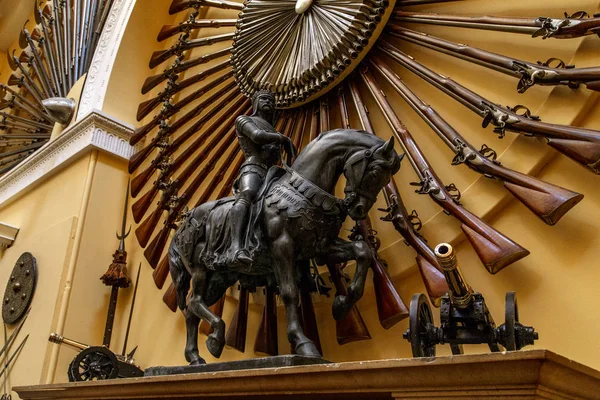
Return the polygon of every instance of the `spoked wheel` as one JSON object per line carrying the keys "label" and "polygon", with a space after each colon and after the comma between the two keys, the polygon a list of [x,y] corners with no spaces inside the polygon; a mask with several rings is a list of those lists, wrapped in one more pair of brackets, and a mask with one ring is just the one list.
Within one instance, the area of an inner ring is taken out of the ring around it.
{"label": "spoked wheel", "polygon": [[436,346],[435,336],[436,328],[433,323],[432,312],[426,297],[422,294],[414,294],[410,303],[409,326],[409,330],[404,334],[405,339],[410,341],[412,349],[413,357],[434,357],[436,353],[435,344]]}
{"label": "spoked wheel", "polygon": [[84,381],[103,380],[117,378],[118,374],[118,362],[114,354],[106,348],[94,346],[81,351],[70,364],[68,376],[70,381]]}
{"label": "spoked wheel", "polygon": [[516,292],[507,292],[505,300],[505,342],[504,347],[509,351],[515,351],[519,349],[519,347],[517,347],[516,326],[519,320],[518,315],[518,309],[516,296]]}

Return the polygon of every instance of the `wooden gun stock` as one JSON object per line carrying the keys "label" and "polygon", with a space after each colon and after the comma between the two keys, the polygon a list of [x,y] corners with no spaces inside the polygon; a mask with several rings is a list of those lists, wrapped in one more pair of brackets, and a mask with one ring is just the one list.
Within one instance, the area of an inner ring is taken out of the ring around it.
{"label": "wooden gun stock", "polygon": [[600,174],[600,143],[596,143],[574,140],[554,138],[548,140],[548,145],[587,168],[596,174]]}
{"label": "wooden gun stock", "polygon": [[243,3],[239,3],[231,1],[223,0],[173,0],[173,1],[169,9],[169,14],[172,15],[185,10],[192,7],[198,7],[203,5],[212,7],[228,9],[232,9],[241,10],[243,7]]}
{"label": "wooden gun stock", "polygon": [[152,69],[156,68],[159,65],[170,58],[174,55],[180,50],[180,46],[174,46],[166,50],[161,50],[153,52],[149,64],[149,68]]}
{"label": "wooden gun stock", "polygon": [[265,305],[263,311],[262,317],[255,341],[254,348],[254,352],[274,356],[278,355],[277,313],[275,288],[267,286],[266,291]]}
{"label": "wooden gun stock", "polygon": [[165,255],[161,260],[158,266],[154,269],[153,274],[153,279],[158,289],[162,289],[167,277],[168,277],[170,270],[168,259],[168,255]]}
{"label": "wooden gun stock", "polygon": [[[338,344],[342,345],[356,341],[371,339],[371,336],[365,323],[358,309],[355,304],[348,312],[345,318],[339,321],[336,321],[336,336]],[[347,284],[338,265],[327,265],[331,279],[336,289],[336,295],[347,295]]]}
{"label": "wooden gun stock", "polygon": [[164,25],[161,29],[157,37],[157,42],[161,42],[181,32],[185,31],[185,28],[183,24],[179,24],[175,25]]}
{"label": "wooden gun stock", "polygon": [[[224,294],[217,302],[209,307],[212,313],[221,318],[223,314],[226,297]],[[207,336],[213,332],[213,328],[210,325],[206,320],[202,319],[199,328],[200,333],[202,333]]]}
{"label": "wooden gun stock", "polygon": [[185,10],[190,7],[194,7],[194,1],[188,0],[173,0],[170,6],[169,11],[169,15],[173,15],[180,12]]}
{"label": "wooden gun stock", "polygon": [[151,166],[133,178],[131,184],[131,194],[132,198],[136,198],[150,178],[156,170],[155,164]]}
{"label": "wooden gun stock", "polygon": [[316,319],[311,293],[307,290],[303,290],[301,286],[299,289],[300,293],[300,322],[305,334],[316,346],[320,354],[323,354],[322,348],[318,331],[318,325]]}
{"label": "wooden gun stock", "polygon": [[163,301],[173,313],[177,311],[177,292],[172,282],[165,292],[163,296]]}
{"label": "wooden gun stock", "polygon": [[143,223],[136,228],[135,233],[139,243],[142,247],[146,247],[151,236],[162,215],[165,210],[159,206]]}
{"label": "wooden gun stock", "polygon": [[235,26],[237,19],[205,19],[201,20],[189,21],[175,25],[164,25],[161,29],[157,37],[157,41],[160,42],[165,40],[174,35],[185,32],[188,32],[193,29],[206,28],[218,28],[226,26]]}
{"label": "wooden gun stock", "polygon": [[225,341],[226,345],[231,347],[243,353],[245,352],[246,337],[248,313],[249,293],[249,289],[247,288],[241,287],[239,294],[239,301],[234,313],[234,315],[226,334]]}

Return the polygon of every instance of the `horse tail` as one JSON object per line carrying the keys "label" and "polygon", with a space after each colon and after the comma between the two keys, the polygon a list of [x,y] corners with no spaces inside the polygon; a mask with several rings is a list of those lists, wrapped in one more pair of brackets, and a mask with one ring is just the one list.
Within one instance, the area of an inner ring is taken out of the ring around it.
{"label": "horse tail", "polygon": [[186,307],[186,301],[190,286],[191,276],[178,253],[174,248],[174,243],[169,248],[168,252],[170,271],[171,277],[176,290],[178,307],[183,311]]}

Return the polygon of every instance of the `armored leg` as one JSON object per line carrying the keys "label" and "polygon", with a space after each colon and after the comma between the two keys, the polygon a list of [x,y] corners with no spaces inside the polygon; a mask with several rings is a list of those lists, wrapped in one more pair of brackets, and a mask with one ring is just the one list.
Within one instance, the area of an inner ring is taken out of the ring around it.
{"label": "armored leg", "polygon": [[248,216],[252,202],[255,200],[256,195],[262,184],[262,177],[258,174],[250,171],[242,174],[239,180],[239,185],[240,191],[237,195],[236,201],[230,211],[230,217],[232,233],[232,245],[231,252],[233,259],[232,264],[250,264],[252,260],[248,251],[245,247],[245,239],[248,226]]}

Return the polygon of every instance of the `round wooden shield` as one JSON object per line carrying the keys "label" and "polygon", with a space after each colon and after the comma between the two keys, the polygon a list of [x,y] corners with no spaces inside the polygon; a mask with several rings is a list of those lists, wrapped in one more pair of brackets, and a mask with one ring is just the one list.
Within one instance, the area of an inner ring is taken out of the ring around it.
{"label": "round wooden shield", "polygon": [[2,314],[3,321],[7,324],[14,324],[26,313],[32,300],[35,290],[37,278],[37,269],[36,260],[31,253],[27,252],[20,256],[15,265],[9,278],[4,295],[3,301]]}

